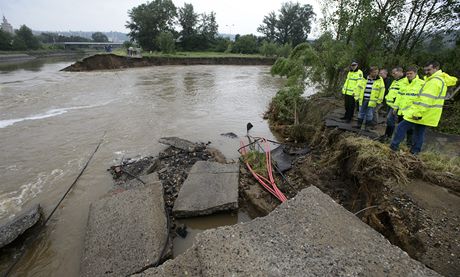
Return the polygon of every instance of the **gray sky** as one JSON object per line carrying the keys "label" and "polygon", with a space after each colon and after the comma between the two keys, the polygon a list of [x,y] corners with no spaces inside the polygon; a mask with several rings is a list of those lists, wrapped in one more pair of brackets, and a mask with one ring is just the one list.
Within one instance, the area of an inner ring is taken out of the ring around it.
{"label": "gray sky", "polygon": [[[113,31],[128,32],[124,25],[128,19],[128,10],[148,1],[142,0],[36,0],[0,0],[0,13],[6,17],[15,30],[23,24],[34,30],[49,31]],[[271,11],[278,11],[282,3],[288,1],[268,0],[196,0],[182,1],[172,0],[177,7],[182,7],[184,2],[193,4],[196,13],[215,11],[220,33],[244,34],[255,33],[258,26],[262,23],[263,17]],[[320,14],[318,0],[298,0],[302,4],[312,4],[316,15]]]}

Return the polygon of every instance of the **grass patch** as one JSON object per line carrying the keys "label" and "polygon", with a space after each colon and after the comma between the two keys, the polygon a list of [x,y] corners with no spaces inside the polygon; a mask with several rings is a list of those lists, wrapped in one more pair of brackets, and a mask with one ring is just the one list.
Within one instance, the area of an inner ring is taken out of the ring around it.
{"label": "grass patch", "polygon": [[422,152],[419,156],[420,158],[425,164],[428,169],[439,172],[448,172],[458,176],[460,176],[460,157],[449,157],[445,155],[433,152]]}
{"label": "grass patch", "polygon": [[[142,57],[180,57],[185,58],[183,57],[198,58],[206,58],[225,57],[248,58],[267,58],[262,55],[258,54],[241,54],[235,53],[213,52],[178,52],[167,54],[160,52],[147,52],[142,52]],[[126,50],[122,49],[116,49],[113,53],[117,55],[125,56],[127,55]]]}

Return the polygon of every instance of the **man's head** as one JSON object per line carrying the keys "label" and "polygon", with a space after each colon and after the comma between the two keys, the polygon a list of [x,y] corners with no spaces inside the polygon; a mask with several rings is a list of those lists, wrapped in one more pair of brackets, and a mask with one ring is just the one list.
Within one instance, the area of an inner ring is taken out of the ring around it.
{"label": "man's head", "polygon": [[407,79],[411,81],[412,80],[413,80],[417,75],[418,68],[414,66],[409,66],[406,71],[406,75]]}
{"label": "man's head", "polygon": [[391,72],[392,77],[397,80],[403,77],[404,75],[403,68],[399,66],[395,67],[394,67]]}
{"label": "man's head", "polygon": [[431,61],[427,63],[426,63],[424,67],[424,70],[425,74],[429,77],[439,70],[440,69],[440,65],[439,62],[435,61]]}
{"label": "man's head", "polygon": [[374,79],[377,78],[377,77],[379,73],[379,68],[376,66],[372,66],[371,65],[370,70],[369,76]]}
{"label": "man's head", "polygon": [[379,76],[383,78],[384,79],[386,79],[388,76],[388,70],[383,68],[384,69],[380,69],[379,74]]}
{"label": "man's head", "polygon": [[354,71],[357,69],[358,65],[359,64],[355,61],[352,61],[351,65],[350,66],[351,70]]}

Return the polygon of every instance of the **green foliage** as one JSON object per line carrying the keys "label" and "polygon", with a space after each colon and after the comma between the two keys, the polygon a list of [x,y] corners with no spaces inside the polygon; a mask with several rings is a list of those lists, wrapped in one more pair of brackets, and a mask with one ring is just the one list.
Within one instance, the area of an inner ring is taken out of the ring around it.
{"label": "green foliage", "polygon": [[12,47],[13,37],[10,33],[0,30],[0,50],[12,50],[13,46]]}
{"label": "green foliage", "polygon": [[184,50],[194,50],[198,47],[195,45],[199,44],[199,38],[197,37],[198,29],[197,31],[198,15],[194,11],[193,5],[191,4],[184,3],[184,7],[180,8],[178,12],[178,22],[182,29],[180,32],[181,40],[181,45]]}
{"label": "green foliage", "polygon": [[244,162],[249,164],[256,173],[265,177],[266,178],[268,178],[267,174],[266,157],[265,153],[256,151],[257,150],[251,150],[246,153],[248,154],[243,155],[242,158]]}
{"label": "green foliage", "polygon": [[107,36],[101,32],[96,32],[91,35],[93,41],[96,42],[108,42],[109,40]]}
{"label": "green foliage", "polygon": [[236,40],[232,48],[232,52],[235,53],[250,54],[257,53],[258,51],[257,39],[254,35],[250,34],[252,35],[245,35],[241,36],[238,40]]}
{"label": "green foliage", "polygon": [[171,0],[152,0],[154,1],[145,3],[133,8],[128,13],[131,20],[127,23],[126,27],[130,29],[129,35],[132,40],[136,40],[143,49],[150,50],[159,50],[158,46],[155,42],[158,35],[163,32],[173,32],[174,23],[176,14],[176,8]]}
{"label": "green foliage", "polygon": [[292,49],[292,45],[291,43],[287,43],[283,45],[278,47],[277,51],[277,55],[280,57],[288,57],[290,54]]}
{"label": "green foliage", "polygon": [[278,46],[276,43],[272,42],[263,41],[261,46],[259,50],[259,52],[263,55],[267,57],[272,57],[277,56],[278,52]]}
{"label": "green foliage", "polygon": [[214,45],[214,49],[213,50],[217,52],[225,52],[229,47],[229,46],[231,43],[230,39],[222,37],[218,37],[215,41]]}
{"label": "green foliage", "polygon": [[263,24],[259,26],[257,30],[265,35],[266,39],[269,41],[275,41],[282,45],[289,43],[295,46],[306,41],[311,29],[311,23],[314,18],[315,14],[313,11],[313,7],[309,4],[302,5],[297,2],[295,3],[291,2],[287,2],[282,4],[278,17],[273,11],[263,18]]}
{"label": "green foliage", "polygon": [[447,103],[446,108],[444,108],[443,112],[442,117],[439,124],[438,129],[441,132],[455,134],[460,135],[460,101],[457,101],[453,102]]}
{"label": "green foliage", "polygon": [[24,50],[28,49],[35,50],[39,48],[40,47],[40,43],[38,39],[32,34],[32,30],[25,25],[23,25],[16,31],[16,35],[14,39],[13,46],[15,50]]}
{"label": "green foliage", "polygon": [[301,97],[303,90],[303,86],[299,85],[293,86],[286,87],[277,92],[270,105],[269,118],[274,122],[281,124],[293,124],[296,120],[295,115],[296,111],[296,107],[300,106],[305,99]]}
{"label": "green foliage", "polygon": [[158,48],[159,49],[164,53],[173,53],[175,50],[175,41],[172,33],[170,32],[161,32],[156,39],[156,41]]}

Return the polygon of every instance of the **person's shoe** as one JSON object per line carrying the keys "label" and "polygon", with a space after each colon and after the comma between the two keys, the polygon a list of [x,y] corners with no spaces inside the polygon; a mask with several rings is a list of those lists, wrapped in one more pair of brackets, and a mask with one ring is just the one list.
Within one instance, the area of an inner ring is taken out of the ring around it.
{"label": "person's shoe", "polygon": [[361,129],[363,121],[363,119],[358,119],[357,124],[355,127],[355,128],[360,129]]}

